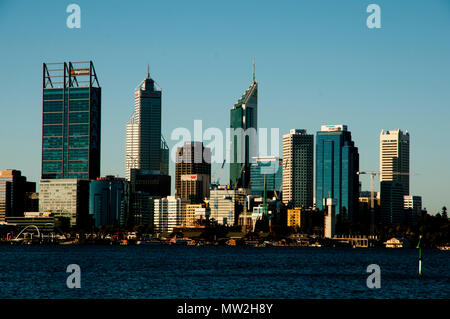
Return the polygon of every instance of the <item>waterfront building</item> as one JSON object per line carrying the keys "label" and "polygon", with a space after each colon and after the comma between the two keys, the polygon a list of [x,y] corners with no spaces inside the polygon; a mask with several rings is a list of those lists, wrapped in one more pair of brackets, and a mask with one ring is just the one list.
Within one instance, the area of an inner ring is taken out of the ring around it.
{"label": "waterfront building", "polygon": [[288,209],[287,212],[287,226],[290,227],[296,227],[300,228],[301,226],[301,210],[303,210],[299,207],[295,207],[297,208]]}
{"label": "waterfront building", "polygon": [[404,195],[409,195],[409,188],[410,180],[409,176],[410,170],[410,136],[407,130],[404,134],[400,129],[395,130],[388,130],[386,131],[382,130],[380,134],[380,182],[387,181],[392,181],[400,183],[403,185]]}
{"label": "waterfront building", "polygon": [[[197,227],[203,226],[209,219],[211,213],[209,208],[207,207],[196,207],[194,213],[194,226]],[[198,205],[200,204],[196,204],[194,205]]]}
{"label": "waterfront building", "polygon": [[161,134],[161,108],[162,90],[150,76],[149,70],[147,70],[147,76],[136,88],[134,94],[135,105],[133,114],[126,123],[126,156],[125,160],[126,170],[126,179],[131,180],[131,169],[139,169],[147,171],[159,171],[161,175],[168,175],[168,170],[169,152],[167,144]]}
{"label": "waterfront building", "polygon": [[43,90],[42,151],[41,174],[42,179],[94,179],[100,176],[100,155],[101,147],[100,143],[101,123],[101,90],[93,63],[89,62],[43,63]]}
{"label": "waterfront building", "polygon": [[21,176],[21,171],[17,170],[8,169],[4,170],[0,170],[0,222],[5,222],[5,217],[18,217],[23,216],[27,202],[27,194],[36,191],[36,183],[27,181],[25,176]]}
{"label": "waterfront building", "polygon": [[24,212],[24,216],[6,217],[6,221],[8,225],[14,226],[17,235],[21,231],[27,227],[28,227],[30,232],[36,234],[34,226],[38,228],[40,233],[49,233],[53,232],[56,224],[55,218],[52,213],[29,212]]}
{"label": "waterfront building", "polygon": [[317,134],[316,141],[316,207],[320,210],[324,208],[323,203],[323,199],[330,197],[336,199],[336,204],[335,208],[337,217],[341,220],[353,220],[358,210],[359,184],[359,176],[357,173],[359,170],[359,158],[358,149],[352,139],[351,132],[347,130],[347,125],[324,125]]}
{"label": "waterfront building", "polygon": [[244,199],[246,195],[246,189],[229,189],[226,187],[221,186],[210,190],[209,205],[211,212],[210,219],[214,219],[218,224],[225,225],[229,225],[234,226],[238,221],[239,213],[241,213],[243,209]]}
{"label": "waterfront building", "polygon": [[120,226],[120,217],[125,194],[124,191],[124,184],[128,182],[123,178],[117,178],[113,176],[105,176],[107,177],[102,177],[90,182],[89,201],[89,214],[94,218],[95,227],[106,226],[110,225],[115,226]]}
{"label": "waterfront building", "polygon": [[42,179],[40,182],[39,212],[51,212],[55,217],[68,219],[71,227],[82,227],[88,225],[89,199],[89,180],[71,179]]}
{"label": "waterfront building", "polygon": [[257,156],[258,152],[257,127],[257,110],[258,84],[255,80],[254,64],[253,66],[253,77],[251,85],[234,105],[230,112],[230,127],[232,132],[231,136],[230,173],[230,183],[233,188],[236,186],[239,187],[248,188],[250,184],[250,166],[253,157]]}
{"label": "waterfront building", "polygon": [[205,203],[200,203],[198,204],[188,204],[186,205],[185,216],[182,216],[183,226],[192,227],[197,226],[200,215],[206,218],[206,207]]}
{"label": "waterfront building", "polygon": [[172,196],[167,196],[169,197],[158,199],[154,199],[154,223],[155,231],[160,232],[171,232],[175,227],[182,226],[185,221],[182,216],[186,216],[186,207],[189,203],[189,201],[178,197]]}
{"label": "waterfront building", "polygon": [[296,129],[292,129],[289,134],[283,135],[283,186],[282,199],[284,204],[289,204],[296,207],[313,207],[313,171],[314,149],[314,135],[307,134],[306,130]]}
{"label": "waterfront building", "polygon": [[202,142],[185,142],[182,147],[177,148],[175,168],[175,182],[176,196],[180,197],[193,203],[202,203],[205,198],[209,196],[209,190],[211,179],[211,149],[204,146]]}
{"label": "waterfront building", "polygon": [[264,196],[264,189],[267,193],[266,196],[272,198],[275,194],[279,195],[281,193],[282,177],[283,172],[282,167],[282,160],[277,157],[271,156],[264,157],[255,157],[253,162],[250,167],[251,169],[251,175],[250,173],[251,183],[250,187],[252,195]]}

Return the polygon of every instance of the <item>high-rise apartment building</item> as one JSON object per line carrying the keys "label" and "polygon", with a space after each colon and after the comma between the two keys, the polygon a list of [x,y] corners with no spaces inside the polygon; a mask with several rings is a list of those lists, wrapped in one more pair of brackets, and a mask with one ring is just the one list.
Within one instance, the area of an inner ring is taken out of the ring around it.
{"label": "high-rise apartment building", "polygon": [[191,203],[202,203],[205,198],[209,196],[209,190],[211,178],[211,149],[204,146],[202,142],[185,142],[182,147],[177,148],[175,170],[175,182],[176,196],[191,201]]}
{"label": "high-rise apartment building", "polygon": [[307,134],[306,130],[292,129],[289,134],[283,135],[283,178],[282,195],[283,203],[287,204],[291,204],[296,207],[303,207],[307,208],[313,206],[313,171],[314,149],[314,135]]}
{"label": "high-rise apartment building", "polygon": [[392,181],[400,183],[403,185],[404,195],[409,195],[409,185],[410,177],[409,179],[410,167],[410,136],[407,130],[404,134],[400,129],[395,130],[388,130],[386,131],[382,130],[380,134],[380,182],[387,181]]}
{"label": "high-rise apartment building", "polygon": [[234,105],[230,113],[231,142],[230,167],[230,182],[232,186],[248,188],[250,183],[250,165],[253,157],[258,156],[257,133],[257,110],[258,84],[255,80],[254,65],[253,68],[253,79],[251,85]]}
{"label": "high-rise apartment building", "polygon": [[126,179],[131,180],[131,169],[139,169],[158,172],[162,175],[168,175],[168,164],[169,154],[167,145],[161,134],[161,107],[162,91],[150,76],[149,71],[147,71],[147,77],[139,84],[134,93],[135,103],[134,111],[126,125],[126,156],[125,160],[126,166]]}
{"label": "high-rise apartment building", "polygon": [[316,141],[316,207],[319,209],[324,209],[323,200],[327,198],[332,198],[336,200],[335,212],[337,217],[341,220],[354,219],[358,209],[359,187],[359,157],[358,149],[352,139],[351,134],[346,125],[324,125],[317,134]]}
{"label": "high-rise apartment building", "polygon": [[69,178],[82,179],[94,179],[100,175],[100,154],[101,148],[100,143],[101,121],[101,90],[93,62],[43,63],[43,97],[42,158],[41,173],[42,179],[65,179]]}

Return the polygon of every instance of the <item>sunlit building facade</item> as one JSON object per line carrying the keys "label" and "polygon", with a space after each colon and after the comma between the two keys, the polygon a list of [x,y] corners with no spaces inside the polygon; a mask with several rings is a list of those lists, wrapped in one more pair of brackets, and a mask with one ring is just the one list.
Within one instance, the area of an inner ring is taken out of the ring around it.
{"label": "sunlit building facade", "polygon": [[359,187],[359,155],[358,150],[346,125],[324,125],[317,134],[316,139],[316,207],[319,209],[324,209],[323,200],[329,198],[334,199],[336,204],[335,211],[340,220],[353,220],[356,216],[358,209]]}
{"label": "sunlit building facade", "polygon": [[65,179],[69,178],[82,179],[94,179],[100,175],[100,155],[101,147],[100,143],[101,121],[101,90],[92,61],[88,62],[43,63],[43,83],[42,156],[41,175],[43,179]]}

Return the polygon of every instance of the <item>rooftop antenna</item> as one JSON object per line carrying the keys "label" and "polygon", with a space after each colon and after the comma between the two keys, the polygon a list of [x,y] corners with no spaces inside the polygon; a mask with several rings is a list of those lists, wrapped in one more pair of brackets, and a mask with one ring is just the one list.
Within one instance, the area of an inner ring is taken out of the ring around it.
{"label": "rooftop antenna", "polygon": [[251,83],[255,83],[255,58],[253,58],[253,82]]}
{"label": "rooftop antenna", "polygon": [[150,78],[149,69],[149,63],[147,66],[147,78]]}

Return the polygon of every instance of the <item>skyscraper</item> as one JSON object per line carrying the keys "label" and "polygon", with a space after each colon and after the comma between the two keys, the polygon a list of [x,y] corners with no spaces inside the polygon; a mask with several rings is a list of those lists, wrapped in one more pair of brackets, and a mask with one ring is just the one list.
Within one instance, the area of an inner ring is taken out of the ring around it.
{"label": "skyscraper", "polygon": [[387,181],[394,181],[403,185],[404,195],[409,195],[409,180],[410,158],[409,160],[410,152],[410,137],[408,131],[404,133],[399,129],[395,130],[388,130],[386,131],[382,130],[380,134],[380,182]]}
{"label": "skyscraper", "polygon": [[88,179],[94,179],[100,175],[100,150],[101,114],[101,91],[93,63],[89,62],[43,63],[43,113],[42,146],[42,179],[65,179],[69,178]]}
{"label": "skyscraper", "polygon": [[253,66],[253,79],[251,85],[233,107],[230,113],[231,143],[230,174],[230,182],[233,187],[236,185],[239,187],[249,187],[250,181],[250,166],[252,158],[258,155],[257,152],[257,111],[258,84],[255,80],[254,63]]}
{"label": "skyscraper", "polygon": [[158,171],[160,174],[167,175],[168,171],[168,149],[166,144],[161,135],[161,104],[162,92],[150,75],[148,70],[147,75],[145,79],[136,87],[134,95],[135,99],[135,105],[134,112],[126,124],[126,179],[130,181],[131,177],[130,169],[140,169],[148,171]]}
{"label": "skyscraper", "polygon": [[281,191],[282,179],[282,160],[276,157],[272,156],[265,157],[257,157],[251,165],[251,180],[252,182],[250,186],[252,195],[264,196],[264,189],[265,189],[269,198],[273,197],[275,191],[279,195]]}
{"label": "skyscraper", "polygon": [[204,198],[209,196],[209,189],[211,178],[211,149],[204,146],[202,142],[185,142],[183,146],[177,149],[177,155],[175,167],[175,181],[176,195],[193,203],[199,203],[203,202]]}
{"label": "skyscraper", "polygon": [[313,170],[314,136],[306,133],[306,130],[292,129],[289,134],[283,135],[283,190],[282,197],[285,204],[291,204],[296,207],[303,207],[307,208],[313,206]]}
{"label": "skyscraper", "polygon": [[357,173],[359,169],[359,156],[358,149],[352,140],[351,134],[346,125],[326,125],[321,127],[321,131],[317,132],[316,143],[316,205],[319,209],[323,209],[323,198],[332,198],[336,200],[336,215],[340,220],[344,220],[348,219],[353,220],[358,210],[359,184],[359,177]]}

